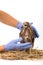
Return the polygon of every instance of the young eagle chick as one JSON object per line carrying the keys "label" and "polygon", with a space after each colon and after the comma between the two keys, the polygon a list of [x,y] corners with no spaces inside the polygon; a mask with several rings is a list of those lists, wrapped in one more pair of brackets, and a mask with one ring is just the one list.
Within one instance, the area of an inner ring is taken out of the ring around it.
{"label": "young eagle chick", "polygon": [[22,39],[21,43],[30,42],[32,45],[33,48],[34,44],[34,32],[32,28],[30,23],[28,22],[24,22],[22,26],[23,29],[21,30],[19,36],[20,34],[20,38],[21,36],[23,40]]}

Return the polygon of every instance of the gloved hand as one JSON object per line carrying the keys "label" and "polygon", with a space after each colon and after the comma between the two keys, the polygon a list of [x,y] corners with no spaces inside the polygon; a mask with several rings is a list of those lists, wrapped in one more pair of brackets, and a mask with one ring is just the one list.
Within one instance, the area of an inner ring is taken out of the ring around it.
{"label": "gloved hand", "polygon": [[17,27],[19,30],[22,30],[22,25],[23,23],[22,22],[18,22]]}
{"label": "gloved hand", "polygon": [[36,38],[40,37],[39,36],[38,32],[34,26],[32,26],[32,28],[35,34],[34,37]]}
{"label": "gloved hand", "polygon": [[24,50],[32,47],[31,43],[29,42],[24,43],[20,43],[21,40],[22,42],[22,38],[20,37],[19,39],[13,40],[7,44],[5,46],[4,44],[5,51],[12,50]]}
{"label": "gloved hand", "polygon": [[[33,25],[32,28],[35,34],[34,37],[37,38],[39,37],[39,35],[35,27]],[[22,24],[24,23],[18,22],[17,28],[21,30],[22,30]],[[34,23],[29,23],[32,25]]]}

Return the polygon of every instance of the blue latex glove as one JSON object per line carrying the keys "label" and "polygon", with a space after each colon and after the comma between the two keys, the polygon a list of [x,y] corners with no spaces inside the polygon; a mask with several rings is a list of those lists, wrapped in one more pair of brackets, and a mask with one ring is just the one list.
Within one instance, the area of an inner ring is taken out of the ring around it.
{"label": "blue latex glove", "polygon": [[[39,35],[35,27],[33,25],[32,28],[35,34],[34,37],[37,38],[39,37]],[[17,28],[20,30],[22,30],[22,23],[20,22],[18,22]],[[32,22],[31,24],[33,24]]]}
{"label": "blue latex glove", "polygon": [[17,27],[19,30],[22,30],[22,22],[18,22]]}
{"label": "blue latex glove", "polygon": [[5,51],[12,50],[24,50],[32,47],[33,46],[29,43],[31,42],[21,43],[19,42],[22,41],[22,40],[21,36],[19,39],[13,40],[7,44],[5,46],[4,44]]}
{"label": "blue latex glove", "polygon": [[36,38],[37,37],[38,39],[39,35],[38,32],[34,26],[32,26],[32,28],[35,34],[34,37]]}

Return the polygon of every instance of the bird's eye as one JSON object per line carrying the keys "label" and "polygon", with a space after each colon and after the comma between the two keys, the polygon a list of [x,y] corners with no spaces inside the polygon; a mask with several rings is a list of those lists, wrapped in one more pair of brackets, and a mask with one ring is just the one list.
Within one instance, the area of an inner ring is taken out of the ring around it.
{"label": "bird's eye", "polygon": [[27,26],[26,24],[25,26]]}

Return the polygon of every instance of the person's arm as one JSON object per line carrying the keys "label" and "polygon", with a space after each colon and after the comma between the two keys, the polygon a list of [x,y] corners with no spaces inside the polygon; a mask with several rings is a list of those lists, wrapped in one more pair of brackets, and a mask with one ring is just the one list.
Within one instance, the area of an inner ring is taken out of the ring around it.
{"label": "person's arm", "polygon": [[0,22],[1,22],[14,27],[17,27],[18,21],[19,20],[17,20],[7,13],[3,11],[0,10]]}
{"label": "person's arm", "polygon": [[0,52],[5,51],[3,44],[1,47],[0,45]]}

